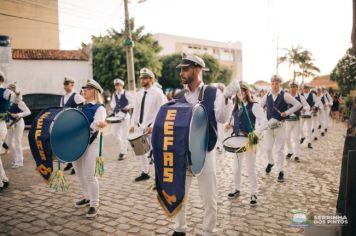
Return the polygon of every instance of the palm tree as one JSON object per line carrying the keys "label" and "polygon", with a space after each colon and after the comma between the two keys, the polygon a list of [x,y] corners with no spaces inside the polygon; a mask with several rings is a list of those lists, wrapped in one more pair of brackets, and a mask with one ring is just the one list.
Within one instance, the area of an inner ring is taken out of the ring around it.
{"label": "palm tree", "polygon": [[289,68],[293,67],[293,79],[295,79],[297,75],[297,66],[299,66],[302,60],[301,54],[302,50],[302,48],[301,46],[293,47],[293,45],[291,49],[283,49],[286,51],[285,55],[278,58],[279,64],[286,62],[288,62],[289,66]]}
{"label": "palm tree", "polygon": [[313,62],[314,60],[310,51],[303,49],[301,46],[293,47],[293,45],[291,49],[284,49],[286,52],[285,56],[279,57],[279,63],[281,63],[288,62],[289,66],[289,68],[293,67],[293,80],[294,80],[299,76],[303,77],[302,78],[302,83],[304,83],[304,79],[310,77],[310,76],[314,76],[317,74],[314,72],[320,72],[319,68],[315,66]]}
{"label": "palm tree", "polygon": [[300,63],[299,65],[300,69],[301,70],[296,73],[297,75],[302,77],[302,84],[304,84],[304,79],[310,77],[315,77],[320,71],[320,69],[314,65],[313,60],[314,62],[311,51],[305,50],[301,52],[300,57]]}

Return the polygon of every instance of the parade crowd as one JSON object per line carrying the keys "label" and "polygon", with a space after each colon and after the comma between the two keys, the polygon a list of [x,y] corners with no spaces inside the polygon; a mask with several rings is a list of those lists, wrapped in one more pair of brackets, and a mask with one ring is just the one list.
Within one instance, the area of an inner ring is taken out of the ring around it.
{"label": "parade crowd", "polygon": [[[178,67],[180,74],[183,90],[168,99],[157,82],[154,73],[148,68],[142,68],[139,73],[141,89],[134,94],[124,89],[125,81],[119,78],[113,78],[114,91],[108,108],[104,106],[102,95],[103,89],[97,81],[89,79],[79,92],[74,91],[75,83],[74,78],[66,77],[63,82],[64,94],[58,106],[66,108],[79,108],[86,116],[90,125],[91,133],[109,126],[118,144],[116,157],[119,162],[127,158],[130,145],[128,138],[137,133],[144,133],[150,144],[156,116],[163,104],[174,100],[191,104],[201,103],[206,111],[209,123],[209,138],[204,167],[197,179],[204,210],[202,230],[204,235],[213,235],[217,233],[217,207],[216,154],[224,152],[225,133],[240,137],[247,137],[250,131],[248,127],[251,123],[255,135],[259,137],[259,142],[253,150],[237,153],[233,161],[233,170],[232,177],[234,181],[231,192],[225,194],[229,199],[236,199],[240,196],[243,161],[248,174],[248,182],[251,206],[256,207],[258,199],[258,190],[256,170],[256,155],[263,152],[267,154],[265,173],[269,176],[275,168],[276,180],[282,184],[288,176],[284,169],[285,160],[294,160],[296,164],[302,161],[301,148],[313,149],[313,143],[324,136],[328,131],[331,116],[339,116],[338,112],[340,101],[337,95],[331,96],[325,87],[311,88],[308,83],[300,84],[292,79],[287,90],[282,88],[283,79],[277,75],[270,77],[271,87],[269,91],[254,92],[248,84],[234,80],[227,86],[221,84],[217,86],[204,84],[203,72],[206,68],[203,60],[196,55],[184,54]],[[4,147],[0,159],[0,193],[10,188],[10,181],[5,172],[1,159],[5,155],[13,159],[11,168],[19,168],[23,167],[22,138],[25,126],[23,117],[30,115],[31,111],[22,100],[21,94],[15,83],[3,87],[7,80],[1,72],[0,77],[0,146]],[[83,195],[83,199],[73,199],[77,208],[90,206],[85,217],[92,218],[99,213],[100,197],[105,192],[99,192],[99,183],[95,173],[96,158],[99,146],[99,138],[93,138],[82,158],[72,163],[67,163],[64,170],[76,175]],[[141,165],[134,182],[152,179],[154,156],[151,151],[146,154],[135,156]],[[185,204],[174,219],[173,235],[184,235],[187,229]],[[185,187],[187,196],[193,177],[187,170]],[[115,122],[107,122],[111,116]],[[244,110],[248,113],[248,120],[244,114]]]}

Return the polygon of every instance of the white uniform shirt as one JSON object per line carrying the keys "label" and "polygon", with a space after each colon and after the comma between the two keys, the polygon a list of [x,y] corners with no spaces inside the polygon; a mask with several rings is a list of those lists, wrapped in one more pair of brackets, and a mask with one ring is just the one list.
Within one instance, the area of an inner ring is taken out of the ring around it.
{"label": "white uniform shirt", "polygon": [[[228,104],[225,104],[225,98],[222,93],[218,88],[216,92],[216,97],[214,103],[214,110],[216,121],[220,123],[224,123],[229,119],[233,106],[232,102],[228,102]],[[188,91],[184,94],[185,98],[187,102],[193,105],[197,104],[199,101],[199,97],[200,91],[204,85],[204,82],[201,82],[199,86],[196,88],[194,92],[190,91],[189,87],[185,86]]]}
{"label": "white uniform shirt", "polygon": [[116,106],[116,101],[115,96],[119,97],[117,98],[120,99],[121,97],[122,94],[123,96],[124,92],[126,92],[125,95],[128,101],[128,105],[124,108],[129,109],[130,109],[134,107],[134,99],[133,95],[130,92],[123,90],[119,93],[115,91],[112,96],[112,98],[110,104],[111,109],[113,109],[114,110]]}
{"label": "white uniform shirt", "polygon": [[31,114],[31,112],[29,108],[27,106],[23,101],[20,101],[18,104],[19,109],[23,112],[17,113],[17,114],[19,118],[22,118],[27,116]]}
{"label": "white uniform shirt", "polygon": [[14,103],[17,95],[12,91],[8,89],[5,89],[3,94],[3,98],[12,103]]}
{"label": "white uniform shirt", "polygon": [[324,98],[327,105],[332,106],[333,104],[333,99],[329,93],[329,92],[326,91],[324,94],[325,98]]}
{"label": "white uniform shirt", "polygon": [[[321,101],[317,99],[316,95],[313,93],[311,93],[312,94],[312,98],[314,103],[314,107],[318,107],[320,106],[319,102],[321,102]],[[309,95],[310,94],[310,92],[308,93],[302,93],[304,94],[304,98],[307,99]],[[310,110],[312,108],[311,106]],[[302,94],[301,96],[303,96]]]}
{"label": "white uniform shirt", "polygon": [[317,96],[316,94],[315,98],[315,102],[316,101],[314,106],[320,109],[324,109],[324,105],[321,100],[323,96],[324,95]]}
{"label": "white uniform shirt", "polygon": [[[60,107],[64,107],[64,106],[75,91],[72,91],[72,92],[64,94],[61,99],[60,103]],[[74,100],[76,104],[80,104],[85,102],[85,100],[80,94],[76,93],[75,97],[74,95]]]}
{"label": "white uniform shirt", "polygon": [[[284,95],[284,100],[287,104],[291,104],[293,106],[285,111],[284,111],[286,114],[288,116],[294,113],[300,109],[301,107],[302,109],[302,104],[297,100],[290,95],[290,94],[285,92]],[[271,94],[272,94],[273,101],[275,101],[279,94],[280,94],[282,90],[280,88],[280,90],[277,94],[273,94],[271,91],[266,94],[261,100],[261,105],[262,107],[266,106],[267,100],[267,96]]]}
{"label": "white uniform shirt", "polygon": [[[268,121],[265,113],[262,107],[259,103],[255,102],[252,106],[252,112],[256,119],[254,128],[256,133],[261,134],[262,132],[263,131],[268,128]],[[232,116],[230,124],[234,125],[234,117]],[[246,107],[247,104],[248,103],[244,103]]]}
{"label": "white uniform shirt", "polygon": [[[138,126],[144,129],[148,127],[153,127],[153,124],[155,120],[157,114],[160,108],[164,103],[163,97],[161,93],[155,89],[152,85],[150,88],[146,90],[142,88],[141,90],[137,92],[135,99],[134,106],[134,110],[132,115],[131,124],[133,126]],[[145,91],[147,92],[145,99],[145,103],[144,107],[143,118],[142,122],[140,125],[139,123],[141,108],[141,104],[143,96]]]}
{"label": "white uniform shirt", "polygon": [[[91,122],[90,127],[93,131],[97,131],[98,129],[96,125],[98,122],[102,122],[105,121],[106,117],[107,113],[106,115],[106,110],[104,106],[100,106],[96,111],[94,115],[94,119],[92,123]],[[92,104],[97,104],[94,102],[89,102]]]}
{"label": "white uniform shirt", "polygon": [[[310,111],[310,107],[307,101],[306,102],[306,98],[300,94],[299,93],[299,97],[301,101],[302,107],[305,111]],[[293,98],[297,98],[298,97],[298,93],[297,95]]]}

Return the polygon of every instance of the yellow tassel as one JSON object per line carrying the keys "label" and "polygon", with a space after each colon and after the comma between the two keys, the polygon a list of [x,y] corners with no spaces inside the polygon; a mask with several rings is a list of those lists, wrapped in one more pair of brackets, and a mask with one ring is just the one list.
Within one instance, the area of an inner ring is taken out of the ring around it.
{"label": "yellow tassel", "polygon": [[248,135],[248,140],[246,146],[246,150],[247,152],[254,151],[255,151],[256,147],[259,142],[259,138],[260,139],[256,134],[257,133],[251,132]]}
{"label": "yellow tassel", "polygon": [[69,183],[66,180],[64,176],[62,171],[61,170],[57,170],[50,183],[50,188],[54,189],[56,191],[67,191],[69,187]]}
{"label": "yellow tassel", "polygon": [[102,156],[98,156],[96,159],[96,166],[95,175],[100,175],[98,176],[102,177],[105,171],[104,168],[104,158]]}

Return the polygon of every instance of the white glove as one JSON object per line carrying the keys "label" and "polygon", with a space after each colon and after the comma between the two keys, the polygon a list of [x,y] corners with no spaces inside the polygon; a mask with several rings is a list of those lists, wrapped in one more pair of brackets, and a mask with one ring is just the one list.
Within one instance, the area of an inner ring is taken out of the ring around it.
{"label": "white glove", "polygon": [[240,88],[239,81],[234,79],[234,80],[230,82],[230,83],[225,89],[223,95],[226,97],[230,97],[235,94],[235,93],[240,92]]}

